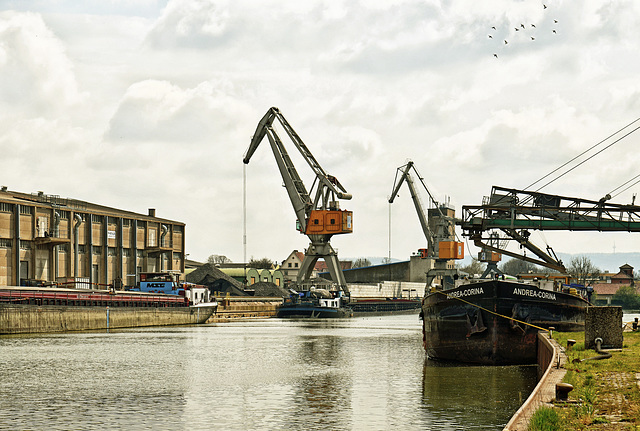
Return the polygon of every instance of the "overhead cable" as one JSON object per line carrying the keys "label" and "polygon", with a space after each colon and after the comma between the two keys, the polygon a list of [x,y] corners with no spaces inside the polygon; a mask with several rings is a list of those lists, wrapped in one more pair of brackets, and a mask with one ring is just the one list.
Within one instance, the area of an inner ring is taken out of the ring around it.
{"label": "overhead cable", "polygon": [[[640,117],[608,136],[589,148],[539,179],[523,189],[524,190],[530,189],[532,187],[576,160],[627,128],[640,121]],[[545,187],[564,175],[582,164],[613,145],[618,142],[623,138],[636,131],[638,127],[624,136],[588,158],[582,162],[537,189],[536,192]]]}
{"label": "overhead cable", "polygon": [[[639,126],[614,141],[605,147],[598,151],[579,163],[563,173],[536,189],[535,192],[539,191],[543,188],[554,182],[563,176],[574,170],[594,157],[598,155],[628,136],[640,129],[640,126]],[[640,120],[639,117],[636,121]],[[540,181],[539,179],[536,183]],[[526,187],[528,188],[532,186]]]}

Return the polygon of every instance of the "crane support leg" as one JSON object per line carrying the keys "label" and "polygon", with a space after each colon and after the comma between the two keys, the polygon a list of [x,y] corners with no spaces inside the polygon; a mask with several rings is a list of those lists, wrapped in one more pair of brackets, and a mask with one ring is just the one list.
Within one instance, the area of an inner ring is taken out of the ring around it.
{"label": "crane support leg", "polygon": [[344,275],[341,268],[337,254],[329,243],[316,243],[312,242],[306,251],[297,279],[297,283],[300,284],[310,278],[314,267],[318,259],[322,258],[326,263],[332,279],[344,293],[349,292]]}

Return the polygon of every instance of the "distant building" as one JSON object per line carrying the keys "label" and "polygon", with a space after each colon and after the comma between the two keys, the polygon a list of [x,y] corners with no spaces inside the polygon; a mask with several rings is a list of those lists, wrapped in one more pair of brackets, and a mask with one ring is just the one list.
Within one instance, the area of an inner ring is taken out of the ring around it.
{"label": "distant building", "polygon": [[[633,273],[634,268],[630,264],[626,264],[618,268],[621,270],[616,274],[610,276],[609,282],[605,283],[595,283],[592,285],[596,294],[596,300],[599,302],[605,302],[610,305],[613,297],[618,290],[623,286],[631,286],[635,288]],[[636,293],[640,293],[636,287]]]}
{"label": "distant building", "polygon": [[0,285],[57,285],[61,287],[104,288],[108,285],[122,286],[136,284],[135,274],[142,272],[174,271],[183,274],[185,270],[185,223],[156,217],[154,209],[149,209],[148,214],[140,214],[87,202],[50,195],[40,192],[32,194],[10,191],[3,187],[0,191]]}
{"label": "distant building", "polygon": [[303,261],[304,257],[304,253],[300,252],[297,250],[293,250],[287,258],[282,262],[281,269],[283,275],[285,280],[290,281],[294,281],[297,279],[298,273]]}
{"label": "distant building", "polygon": [[[300,252],[297,250],[293,250],[287,258],[282,263],[280,270],[285,280],[296,282],[298,274],[305,256],[304,253]],[[324,272],[328,270],[327,264],[323,259],[319,259],[314,266],[310,278],[317,278],[319,273]],[[341,270],[347,270],[352,268],[352,261],[340,261]]]}
{"label": "distant building", "polygon": [[634,286],[634,281],[633,272],[634,268],[629,264],[625,264],[619,268],[621,270],[617,274],[611,277],[611,283],[621,285]]}

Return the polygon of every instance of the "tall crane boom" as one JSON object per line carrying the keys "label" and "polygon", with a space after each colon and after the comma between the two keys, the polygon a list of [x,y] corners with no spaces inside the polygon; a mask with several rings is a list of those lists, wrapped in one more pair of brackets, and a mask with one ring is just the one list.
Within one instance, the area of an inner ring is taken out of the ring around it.
{"label": "tall crane boom", "polygon": [[[341,290],[349,292],[335,251],[329,243],[331,236],[337,234],[352,233],[352,212],[340,209],[338,199],[350,200],[352,197],[335,177],[327,174],[295,131],[276,107],[271,107],[259,122],[250,144],[243,158],[243,163],[248,164],[253,154],[266,135],[268,139],[297,219],[299,231],[307,235],[311,241],[298,274],[297,283],[301,284],[308,280],[318,259],[323,257],[333,279]],[[273,125],[276,118],[315,175],[310,193],[306,188]]]}
{"label": "tall crane boom", "polygon": [[[447,278],[450,285],[457,272],[452,263],[452,259],[460,259],[464,257],[463,244],[455,241],[455,214],[452,209],[438,203],[433,196],[415,167],[414,162],[410,161],[397,169],[393,189],[388,202],[393,203],[403,183],[407,184],[424,234],[427,241],[427,254],[422,257],[431,259],[432,267],[427,273],[427,288],[430,288],[433,281],[436,277]],[[434,208],[425,212],[414,182],[411,170],[418,179],[428,194],[431,204]]]}
{"label": "tall crane boom", "polygon": [[[410,170],[413,168],[417,175],[417,172],[411,160],[407,164],[397,169],[394,187],[389,199],[390,204],[394,202],[395,198],[398,194],[400,188],[405,181],[410,192],[419,220],[421,226],[427,242],[428,249],[434,250],[434,243],[433,234],[429,226],[426,214],[423,207],[422,203],[416,190],[414,182],[410,174]],[[429,193],[430,198],[433,199]]]}
{"label": "tall crane boom", "polygon": [[[463,218],[460,224],[465,234],[478,246],[563,272],[567,269],[548,246],[546,252],[538,248],[529,241],[530,230],[549,230],[631,232],[640,232],[640,206],[608,203],[609,195],[597,200],[590,200],[494,186],[490,196],[484,198],[481,206],[463,206]],[[531,258],[486,244],[483,235],[490,230],[500,230],[511,240],[518,242],[520,246],[533,252],[539,259]]]}

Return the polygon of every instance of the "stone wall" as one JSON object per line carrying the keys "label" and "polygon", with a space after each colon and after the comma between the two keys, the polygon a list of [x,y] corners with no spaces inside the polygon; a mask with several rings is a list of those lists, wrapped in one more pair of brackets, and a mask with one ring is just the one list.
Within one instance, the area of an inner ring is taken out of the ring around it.
{"label": "stone wall", "polygon": [[11,305],[0,307],[0,334],[35,333],[60,332],[83,330],[96,330],[132,327],[192,324],[198,323],[201,317],[212,313],[205,308],[189,307],[146,308],[106,307],[76,307],[54,306]]}
{"label": "stone wall", "polygon": [[348,287],[352,298],[408,298],[423,297],[425,288],[425,283],[413,282],[385,281],[380,283],[364,284],[356,284],[348,283]]}
{"label": "stone wall", "polygon": [[585,349],[596,349],[595,338],[603,338],[602,348],[622,348],[623,342],[623,333],[622,320],[623,314],[622,307],[616,306],[591,306],[586,308],[585,317]]}

